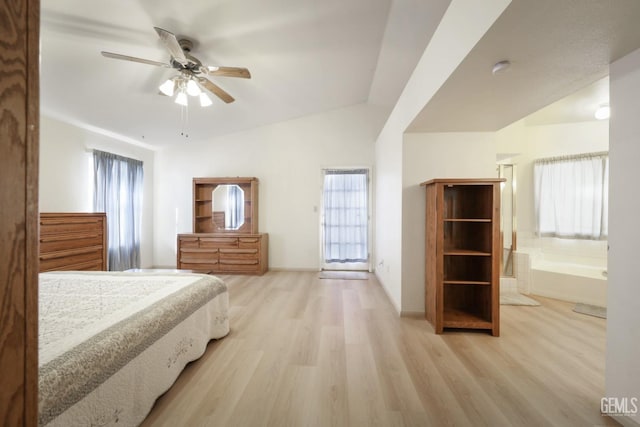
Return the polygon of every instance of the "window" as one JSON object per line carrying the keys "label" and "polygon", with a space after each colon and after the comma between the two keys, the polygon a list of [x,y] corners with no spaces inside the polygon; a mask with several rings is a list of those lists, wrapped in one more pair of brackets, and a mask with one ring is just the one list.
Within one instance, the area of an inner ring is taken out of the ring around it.
{"label": "window", "polygon": [[608,153],[591,153],[582,155],[537,160],[534,164],[534,181],[535,207],[538,235],[567,238],[606,239],[607,235],[608,211]]}
{"label": "window", "polygon": [[140,267],[140,238],[143,180],[143,162],[101,151],[93,150],[94,176],[93,207],[96,212],[105,212],[107,216],[108,250],[108,271],[120,271]]}

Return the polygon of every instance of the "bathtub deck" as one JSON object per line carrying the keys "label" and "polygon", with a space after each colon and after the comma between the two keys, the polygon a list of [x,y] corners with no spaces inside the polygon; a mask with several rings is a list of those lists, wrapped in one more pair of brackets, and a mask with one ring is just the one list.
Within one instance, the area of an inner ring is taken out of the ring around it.
{"label": "bathtub deck", "polygon": [[171,389],[158,401],[143,426],[207,425],[270,426],[571,426],[616,425],[613,420],[600,414],[600,400],[604,393],[605,339],[606,320],[574,313],[573,304],[536,297],[543,305],[538,307],[501,306],[501,337],[493,337],[485,332],[455,331],[437,335],[423,316],[398,318],[385,293],[372,274],[368,280],[319,280],[314,272],[272,272],[260,277],[222,276],[229,286],[231,334],[223,339],[211,343],[203,357],[188,366]]}

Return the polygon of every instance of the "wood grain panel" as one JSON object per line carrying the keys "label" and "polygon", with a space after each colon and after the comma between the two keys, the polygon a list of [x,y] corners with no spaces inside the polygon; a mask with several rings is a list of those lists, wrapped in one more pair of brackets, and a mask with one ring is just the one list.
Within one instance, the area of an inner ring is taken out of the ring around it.
{"label": "wood grain panel", "polygon": [[39,255],[41,272],[50,271],[91,270],[107,270],[107,222],[105,213],[40,213],[40,248]]}
{"label": "wood grain panel", "polygon": [[37,240],[38,184],[39,68],[39,2],[30,0],[16,0],[0,4],[0,60],[2,64],[0,71],[0,183],[0,234],[2,241],[0,248],[0,343],[0,420],[7,426],[37,426],[37,301],[38,244]]}

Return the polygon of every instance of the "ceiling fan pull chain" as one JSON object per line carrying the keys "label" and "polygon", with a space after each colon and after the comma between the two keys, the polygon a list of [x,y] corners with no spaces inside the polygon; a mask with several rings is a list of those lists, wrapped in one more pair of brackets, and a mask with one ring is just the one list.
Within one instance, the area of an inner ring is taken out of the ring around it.
{"label": "ceiling fan pull chain", "polygon": [[188,106],[181,106],[181,129],[182,127],[181,135],[187,138],[189,137],[188,132]]}

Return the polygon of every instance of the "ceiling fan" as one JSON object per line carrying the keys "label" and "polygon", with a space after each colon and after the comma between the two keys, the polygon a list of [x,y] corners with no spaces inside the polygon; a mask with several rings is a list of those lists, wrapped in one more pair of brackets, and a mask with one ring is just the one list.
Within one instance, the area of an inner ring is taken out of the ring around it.
{"label": "ceiling fan", "polygon": [[167,68],[172,68],[178,71],[178,74],[170,78],[160,86],[161,93],[168,96],[176,95],[175,103],[187,106],[187,95],[199,96],[201,105],[206,106],[211,105],[211,101],[202,89],[211,92],[227,104],[235,101],[231,95],[202,75],[247,78],[252,78],[247,68],[236,67],[208,66],[203,65],[200,60],[190,54],[194,42],[188,39],[179,39],[172,33],[159,27],[154,28],[170,55],[170,61],[166,63],[114,53],[104,51],[100,52],[104,57],[135,62]]}

